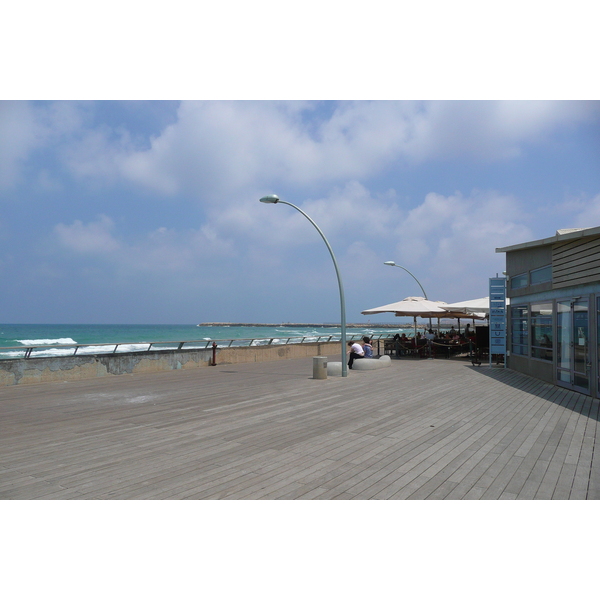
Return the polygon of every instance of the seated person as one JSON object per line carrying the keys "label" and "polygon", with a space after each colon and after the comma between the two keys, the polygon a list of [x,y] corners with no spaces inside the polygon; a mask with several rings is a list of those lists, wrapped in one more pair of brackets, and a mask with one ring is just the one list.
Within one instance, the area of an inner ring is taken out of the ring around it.
{"label": "seated person", "polygon": [[350,346],[348,367],[352,370],[352,366],[355,359],[359,359],[364,358],[364,351],[361,343],[354,341],[356,342],[349,341],[347,346]]}
{"label": "seated person", "polygon": [[363,340],[363,346],[364,354],[365,358],[372,358],[373,356],[373,350],[371,342],[369,337],[364,335]]}

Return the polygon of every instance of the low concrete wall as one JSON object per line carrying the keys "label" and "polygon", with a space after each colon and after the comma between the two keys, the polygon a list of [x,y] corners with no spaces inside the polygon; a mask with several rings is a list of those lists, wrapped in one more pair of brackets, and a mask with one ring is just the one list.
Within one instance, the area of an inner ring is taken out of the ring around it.
{"label": "low concrete wall", "polygon": [[[204,367],[210,366],[212,359],[212,348],[199,350],[160,350],[156,351],[40,358],[0,360],[0,386],[86,379],[114,375],[145,373]],[[217,348],[216,359],[217,365],[278,360],[316,356],[340,355],[341,347],[339,342],[333,343],[312,343],[281,345],[241,347]]]}

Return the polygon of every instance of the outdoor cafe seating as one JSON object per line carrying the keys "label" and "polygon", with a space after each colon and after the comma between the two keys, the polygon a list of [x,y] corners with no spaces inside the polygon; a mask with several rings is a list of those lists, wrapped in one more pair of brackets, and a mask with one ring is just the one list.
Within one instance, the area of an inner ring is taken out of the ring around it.
{"label": "outdoor cafe seating", "polygon": [[415,343],[415,337],[408,337],[403,341],[398,339],[392,340],[386,340],[384,344],[384,353],[389,355],[393,358],[403,358],[407,357],[418,358],[448,358],[462,354],[469,353],[472,347],[470,340],[464,338],[457,340],[437,337],[429,344],[427,339],[423,338],[417,338]]}
{"label": "outdoor cafe seating", "polygon": [[403,336],[400,340],[398,335],[393,340],[389,340],[384,343],[384,353],[396,358],[409,357],[431,358],[442,357],[448,358],[463,354],[470,356],[481,353],[482,349],[472,333],[468,339],[464,337],[451,339],[439,334],[433,341],[420,337],[417,333],[417,318],[429,318],[429,329],[432,329],[431,319],[438,318],[438,332],[440,327],[440,318],[447,318],[458,319],[458,329],[460,333],[460,319],[479,320],[487,318],[489,311],[489,297],[451,304],[430,301],[425,297],[416,297],[410,296],[401,301],[362,311],[360,312],[367,315],[385,313],[394,313],[396,317],[413,316],[415,336],[411,337]]}

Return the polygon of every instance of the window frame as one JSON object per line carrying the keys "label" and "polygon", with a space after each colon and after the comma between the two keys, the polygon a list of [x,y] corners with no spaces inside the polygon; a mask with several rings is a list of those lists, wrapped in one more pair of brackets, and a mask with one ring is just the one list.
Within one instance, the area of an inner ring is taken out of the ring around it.
{"label": "window frame", "polygon": [[[554,340],[553,336],[554,328],[554,310],[552,301],[546,301],[544,302],[533,302],[529,304],[529,345],[531,358],[549,362],[553,362],[553,356]],[[550,345],[544,345],[539,342],[545,334],[548,337]],[[549,311],[549,314],[543,314],[543,311]],[[540,331],[540,335],[536,335],[536,330]]]}
{"label": "window frame", "polygon": [[[550,282],[552,281],[552,264],[540,268],[534,269],[529,272],[529,285],[532,286]],[[543,272],[548,270],[549,276],[547,279],[543,279],[538,281],[534,281],[534,274]]]}
{"label": "window frame", "polygon": [[[529,272],[525,272],[512,276],[511,276],[510,280],[511,290],[516,290],[525,288],[529,286]],[[523,277],[525,282],[523,285],[516,285],[514,284],[522,279]]]}
{"label": "window frame", "polygon": [[[529,342],[530,338],[529,333],[529,321],[530,309],[529,304],[521,304],[519,305],[511,305],[510,309],[511,313],[510,324],[511,322],[511,353],[520,356],[529,357]],[[525,313],[519,316],[515,316],[516,311],[521,311]],[[518,344],[516,341],[516,333],[520,334]],[[520,323],[520,327],[515,328],[516,323]]]}

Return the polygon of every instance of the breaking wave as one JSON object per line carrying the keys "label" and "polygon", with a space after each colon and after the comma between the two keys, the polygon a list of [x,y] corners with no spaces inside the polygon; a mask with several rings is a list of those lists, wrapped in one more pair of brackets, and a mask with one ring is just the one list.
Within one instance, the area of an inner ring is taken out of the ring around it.
{"label": "breaking wave", "polygon": [[44,339],[16,340],[18,343],[29,346],[53,345],[66,344],[74,344],[78,343],[71,338],[59,338],[55,339]]}

